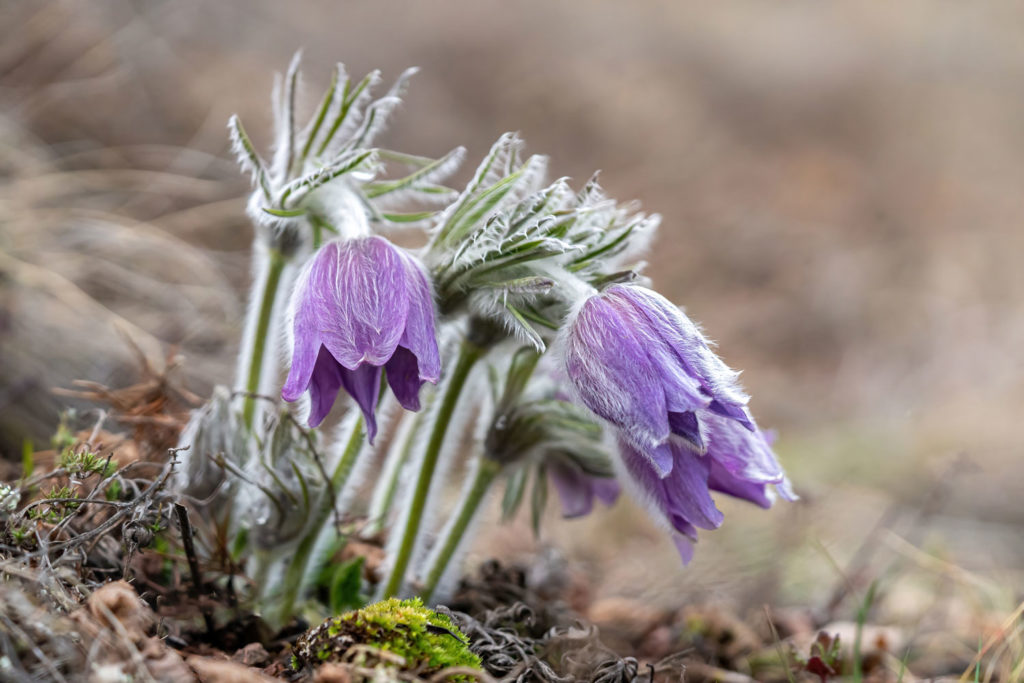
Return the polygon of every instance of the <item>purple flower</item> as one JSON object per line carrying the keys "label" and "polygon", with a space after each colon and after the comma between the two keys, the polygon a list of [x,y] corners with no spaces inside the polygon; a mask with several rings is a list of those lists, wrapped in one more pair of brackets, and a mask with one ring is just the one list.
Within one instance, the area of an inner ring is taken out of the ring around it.
{"label": "purple flower", "polygon": [[381,371],[386,371],[387,380],[400,404],[408,410],[419,410],[419,389],[425,381],[436,383],[441,369],[435,330],[433,298],[427,277],[416,260],[380,236],[327,243],[313,256],[297,282],[292,302],[294,317],[294,348],[291,369],[281,393],[286,401],[296,401],[308,388],[311,398],[310,427],[318,426],[329,412],[342,386],[355,400],[365,416],[370,441],[376,434],[375,412],[381,386]]}
{"label": "purple flower", "polygon": [[647,503],[670,528],[684,562],[691,560],[698,529],[717,529],[724,520],[710,493],[718,491],[769,508],[775,494],[768,488],[773,485],[783,498],[796,499],[771,449],[769,437],[757,427],[746,407],[748,399],[737,383],[738,376],[717,357],[695,324],[661,295],[642,287],[618,283],[585,301],[568,326],[565,341],[566,371],[580,401],[616,428],[627,481],[636,496]]}
{"label": "purple flower", "polygon": [[615,478],[594,476],[584,472],[582,468],[574,463],[553,459],[547,466],[548,475],[558,494],[564,519],[585,516],[592,511],[595,497],[608,507],[618,499],[621,489]]}
{"label": "purple flower", "polygon": [[768,487],[774,485],[779,494],[787,500],[796,500],[782,469],[771,450],[768,434],[759,430],[751,432],[736,421],[712,414],[702,414],[701,418],[707,429],[707,452],[702,455],[680,443],[669,443],[674,463],[669,474],[663,478],[652,468],[648,457],[640,452],[626,439],[620,439],[620,454],[635,495],[643,501],[671,528],[674,542],[684,562],[689,562],[693,555],[693,544],[697,539],[697,529],[716,529],[723,523],[723,516],[712,499],[711,491],[721,492],[767,508],[772,505],[774,494]]}
{"label": "purple flower", "polygon": [[646,456],[662,477],[670,473],[675,461],[669,441],[682,441],[699,454],[707,449],[707,430],[700,414],[716,415],[734,420],[752,431],[755,425],[746,408],[748,399],[737,383],[738,374],[727,367],[715,354],[695,324],[660,294],[639,286],[617,283],[585,301],[568,327],[565,343],[567,373],[580,400],[599,416],[616,426],[636,449]]}

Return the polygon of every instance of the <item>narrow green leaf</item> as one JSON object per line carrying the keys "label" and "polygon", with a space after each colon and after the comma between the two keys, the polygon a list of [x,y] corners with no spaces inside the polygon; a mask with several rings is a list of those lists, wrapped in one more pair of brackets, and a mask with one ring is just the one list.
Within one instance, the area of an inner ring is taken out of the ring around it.
{"label": "narrow green leaf", "polygon": [[535,536],[539,537],[540,533],[540,528],[544,512],[546,508],[548,496],[548,484],[545,465],[541,464],[535,470],[534,484],[531,494],[531,523]]}
{"label": "narrow green leaf", "polygon": [[373,71],[365,76],[351,93],[347,92],[351,81],[346,77],[343,88],[341,108],[331,127],[326,135],[317,152],[318,156],[323,154],[335,135],[345,122],[355,102],[363,97],[364,92],[369,94],[368,89],[380,79],[380,71]]}
{"label": "narrow green leaf", "polygon": [[523,500],[529,473],[528,468],[521,466],[514,471],[508,478],[501,505],[503,521],[509,521],[514,517],[520,506]]}
{"label": "narrow green leaf", "polygon": [[329,589],[329,603],[332,614],[337,614],[361,607],[365,601],[361,594],[362,584],[362,574],[365,557],[359,556],[340,565],[334,570]]}
{"label": "narrow green leaf", "polygon": [[301,152],[301,160],[304,161],[308,158],[309,154],[326,116],[334,100],[337,89],[338,83],[344,73],[344,69],[343,65],[339,63],[335,67],[329,87],[323,98],[319,107],[317,115],[307,135],[306,141]]}
{"label": "narrow green leaf", "polygon": [[228,122],[229,134],[233,149],[238,157],[240,165],[249,173],[260,188],[267,202],[272,200],[270,187],[265,163],[256,151],[241,122],[237,115],[232,115]]}
{"label": "narrow green leaf", "polygon": [[521,331],[534,346],[541,353],[546,349],[546,345],[543,339],[533,328],[521,311],[514,306],[505,303],[506,310],[513,316]]}
{"label": "narrow green leaf", "polygon": [[437,214],[433,211],[423,211],[425,212],[403,213],[389,213],[385,212],[379,214],[381,219],[393,223],[414,223],[428,219]]}
{"label": "narrow green leaf", "polygon": [[465,148],[457,147],[441,158],[402,178],[387,182],[377,183],[366,188],[366,196],[371,199],[377,197],[401,190],[409,188],[422,181],[427,181],[435,175],[444,176],[451,172],[461,161],[465,153]]}
{"label": "narrow green leaf", "polygon": [[375,156],[375,150],[365,150],[365,151],[348,154],[340,158],[333,163],[308,176],[291,182],[283,190],[278,205],[283,209],[288,210],[288,204],[300,201],[310,193],[339,177],[348,173],[361,166]]}
{"label": "narrow green leaf", "polygon": [[280,209],[268,207],[262,207],[262,211],[270,215],[283,218],[298,217],[306,214],[306,209]]}

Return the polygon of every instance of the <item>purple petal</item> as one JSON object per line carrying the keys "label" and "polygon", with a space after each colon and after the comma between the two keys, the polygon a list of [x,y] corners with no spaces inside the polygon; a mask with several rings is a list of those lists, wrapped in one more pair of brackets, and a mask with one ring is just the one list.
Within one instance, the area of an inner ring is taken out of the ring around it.
{"label": "purple petal", "polygon": [[380,236],[372,236],[341,243],[335,250],[335,266],[315,270],[316,279],[311,286],[325,293],[320,312],[320,332],[322,340],[340,364],[353,371],[363,363],[380,367],[392,356],[404,331],[409,308],[409,297],[404,259],[400,251]]}
{"label": "purple petal", "polygon": [[639,451],[654,469],[659,478],[663,478],[669,475],[672,471],[674,463],[674,455],[671,447],[667,442],[656,447],[649,449],[639,449]]}
{"label": "purple petal", "polygon": [[620,315],[617,309],[598,295],[585,301],[569,331],[566,348],[566,370],[582,402],[595,413],[625,431],[633,441],[652,448],[664,442],[670,434],[663,384],[629,322]]}
{"label": "purple petal", "polygon": [[688,565],[692,561],[694,554],[694,545],[695,537],[692,539],[681,533],[673,533],[672,538],[682,561],[684,565]]}
{"label": "purple petal", "polygon": [[634,285],[617,284],[604,291],[604,295],[623,302],[631,307],[635,314],[645,320],[652,337],[661,341],[660,353],[672,354],[688,375],[699,379],[701,387],[718,403],[717,410],[738,414],[737,418],[744,422],[747,415],[742,410],[749,399],[738,384],[738,373],[728,368],[712,350],[697,326],[675,306],[657,292]]}
{"label": "purple petal", "polygon": [[372,443],[377,431],[375,412],[380,392],[381,378],[381,368],[368,364],[364,364],[353,370],[342,367],[340,374],[342,384],[346,390],[354,399],[359,406],[364,416],[367,428],[368,440]]}
{"label": "purple petal", "polygon": [[697,455],[688,449],[674,444],[670,445],[674,460],[672,471],[662,479],[651,466],[648,459],[624,440],[620,440],[620,449],[627,471],[673,527],[681,532],[693,526],[708,529],[718,528],[723,520],[722,514],[716,507],[708,490],[709,465],[708,458]]}
{"label": "purple petal", "polygon": [[440,360],[436,332],[433,297],[429,283],[419,264],[406,255],[405,260],[408,280],[409,306],[405,327],[399,345],[411,352],[417,361],[419,379],[437,384],[440,374]]}
{"label": "purple petal", "polygon": [[306,302],[308,275],[308,271],[297,281],[293,304],[295,308],[293,327],[294,343],[291,364],[288,376],[282,390],[282,399],[291,402],[296,401],[309,387],[321,346],[314,308]]}
{"label": "purple petal", "polygon": [[404,409],[417,412],[420,408],[419,392],[423,382],[420,376],[417,358],[411,351],[400,345],[385,366],[387,380],[395,396]]}
{"label": "purple petal", "polygon": [[555,461],[548,464],[548,474],[558,493],[564,518],[573,518],[587,515],[592,511],[593,505],[594,491],[587,475],[575,465]]}
{"label": "purple petal", "polygon": [[337,362],[326,348],[321,347],[311,376],[310,387],[311,407],[310,405],[309,427],[317,427],[324,420],[331,410],[343,381],[342,374],[344,370]]}
{"label": "purple petal", "polygon": [[701,424],[695,412],[668,412],[668,419],[672,433],[681,438],[697,452],[703,454],[706,450],[706,445]]}
{"label": "purple petal", "polygon": [[772,502],[767,493],[767,484],[748,481],[740,478],[730,473],[719,463],[713,461],[711,464],[708,484],[711,489],[748,501],[764,508],[771,508]]}
{"label": "purple petal", "polygon": [[764,433],[758,430],[754,432],[749,431],[736,421],[705,411],[700,416],[707,433],[708,450],[707,455],[722,465],[725,470],[735,476],[748,481],[759,483],[780,483],[784,477],[784,473],[775,456]]}
{"label": "purple petal", "polygon": [[621,492],[621,486],[617,480],[612,477],[591,477],[591,483],[595,496],[606,506],[611,506],[616,502]]}

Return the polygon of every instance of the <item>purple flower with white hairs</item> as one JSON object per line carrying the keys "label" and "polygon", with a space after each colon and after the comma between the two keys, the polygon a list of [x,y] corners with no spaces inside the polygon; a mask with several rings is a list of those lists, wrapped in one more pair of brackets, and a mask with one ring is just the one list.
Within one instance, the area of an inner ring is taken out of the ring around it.
{"label": "purple flower with white hairs", "polygon": [[369,438],[372,442],[376,432],[375,412],[381,386],[381,371],[386,371],[387,380],[398,401],[408,410],[419,410],[419,390],[424,382],[436,383],[440,373],[440,361],[436,336],[432,293],[426,274],[415,259],[380,236],[372,236],[326,243],[312,258],[297,281],[292,301],[294,340],[292,364],[281,394],[286,401],[296,401],[308,388],[311,398],[310,427],[316,427],[327,416],[341,387],[353,397],[365,416]]}
{"label": "purple flower with white hairs", "polygon": [[547,465],[548,477],[559,495],[563,518],[574,518],[588,515],[592,511],[595,497],[606,506],[612,505],[617,499],[621,490],[619,483],[612,477],[599,477],[586,473],[579,466],[569,462],[565,462],[555,459]]}
{"label": "purple flower with white hairs", "polygon": [[748,399],[737,383],[738,374],[730,369],[717,357],[696,325],[660,294],[636,285],[616,284],[587,299],[569,323],[565,340],[566,370],[580,400],[599,416],[616,426],[637,450],[645,454],[661,476],[669,475],[675,461],[669,441],[682,441],[699,454],[708,448],[704,414],[730,418],[750,430],[756,429],[746,406]]}
{"label": "purple flower with white hairs", "polygon": [[634,495],[651,506],[653,512],[671,527],[673,539],[684,563],[691,561],[698,529],[716,529],[722,524],[723,516],[712,499],[711,491],[716,491],[751,502],[765,508],[771,507],[775,494],[768,488],[771,484],[785,500],[796,500],[783,471],[771,450],[770,434],[758,430],[750,431],[736,421],[705,412],[701,417],[707,429],[707,452],[701,455],[681,443],[669,443],[673,464],[669,474],[663,478],[652,468],[648,457],[639,451],[626,439],[620,439],[620,452]]}

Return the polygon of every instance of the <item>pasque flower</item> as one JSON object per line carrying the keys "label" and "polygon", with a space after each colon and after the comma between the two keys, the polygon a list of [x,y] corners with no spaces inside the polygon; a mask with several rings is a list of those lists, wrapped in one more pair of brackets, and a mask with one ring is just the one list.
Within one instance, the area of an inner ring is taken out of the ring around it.
{"label": "pasque flower", "polygon": [[399,403],[408,410],[419,410],[419,390],[424,382],[436,383],[441,373],[431,288],[423,269],[414,258],[378,235],[327,243],[313,256],[298,279],[292,301],[294,348],[290,371],[281,394],[286,401],[295,401],[308,389],[311,397],[310,426],[318,426],[329,412],[341,387],[354,398],[364,415],[370,440],[376,433],[375,409],[379,398],[382,370]]}
{"label": "pasque flower", "polygon": [[702,412],[729,418],[753,430],[755,425],[746,408],[748,398],[738,386],[737,373],[729,369],[715,354],[695,324],[660,294],[639,286],[618,283],[587,299],[569,323],[566,339],[566,370],[580,400],[599,416],[618,427],[636,448],[645,454],[662,477],[670,472],[674,462],[669,444],[670,437],[687,442],[694,451],[703,452],[707,447],[706,428],[697,413]]}
{"label": "pasque flower", "polygon": [[574,518],[588,515],[592,511],[595,498],[610,507],[617,499],[621,490],[619,483],[612,477],[599,477],[588,473],[573,462],[554,460],[547,464],[548,475],[558,494],[563,518]]}
{"label": "pasque flower", "polygon": [[759,430],[746,407],[748,398],[739,387],[737,375],[717,357],[695,324],[662,296],[644,287],[619,283],[587,299],[569,322],[565,345],[567,373],[579,399],[595,413],[614,425],[617,431],[622,462],[631,488],[670,526],[683,561],[690,561],[697,528],[715,529],[724,521],[710,493],[717,490],[768,508],[774,495],[767,487],[774,484],[783,497],[794,498],[765,433]]}

